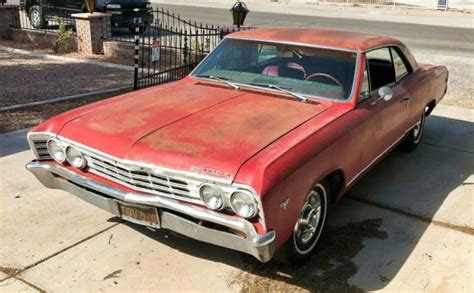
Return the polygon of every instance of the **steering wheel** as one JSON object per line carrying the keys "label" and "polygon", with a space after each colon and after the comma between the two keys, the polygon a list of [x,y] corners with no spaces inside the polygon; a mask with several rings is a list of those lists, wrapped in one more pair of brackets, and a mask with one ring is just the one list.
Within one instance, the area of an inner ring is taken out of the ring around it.
{"label": "steering wheel", "polygon": [[307,80],[311,80],[312,78],[320,76],[325,77],[332,81],[337,85],[343,88],[343,87],[340,81],[335,78],[334,76],[324,73],[313,73],[309,75],[304,79]]}

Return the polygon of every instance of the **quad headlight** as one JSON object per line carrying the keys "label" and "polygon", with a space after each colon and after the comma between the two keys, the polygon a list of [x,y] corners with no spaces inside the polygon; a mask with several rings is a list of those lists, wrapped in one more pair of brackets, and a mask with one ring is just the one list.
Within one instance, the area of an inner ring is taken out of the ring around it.
{"label": "quad headlight", "polygon": [[244,218],[252,218],[257,214],[258,210],[257,204],[255,200],[253,195],[249,192],[244,190],[238,190],[231,195],[230,200],[230,204],[234,212],[240,216]]}
{"label": "quad headlight", "polygon": [[204,204],[209,208],[215,210],[219,210],[224,207],[222,206],[224,205],[223,194],[222,189],[217,186],[213,184],[206,183],[202,185],[201,186],[199,190],[200,197]]}
{"label": "quad headlight", "polygon": [[66,149],[66,158],[70,165],[71,165],[76,168],[80,169],[84,168],[87,164],[87,163],[83,155],[76,147],[72,146],[68,146]]}
{"label": "quad headlight", "polygon": [[66,156],[64,148],[60,141],[56,139],[52,138],[47,141],[47,149],[52,158],[58,162],[62,163],[66,161]]}

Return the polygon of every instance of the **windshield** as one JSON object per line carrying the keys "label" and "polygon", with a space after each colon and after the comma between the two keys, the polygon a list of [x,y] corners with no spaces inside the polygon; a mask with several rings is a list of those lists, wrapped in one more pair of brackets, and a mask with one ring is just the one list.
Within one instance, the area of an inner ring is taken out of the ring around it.
{"label": "windshield", "polygon": [[219,78],[233,83],[271,88],[277,86],[298,94],[341,100],[348,99],[352,89],[355,71],[357,53],[327,49],[249,40],[243,40],[227,38],[199,65],[193,73],[194,77],[210,77]]}

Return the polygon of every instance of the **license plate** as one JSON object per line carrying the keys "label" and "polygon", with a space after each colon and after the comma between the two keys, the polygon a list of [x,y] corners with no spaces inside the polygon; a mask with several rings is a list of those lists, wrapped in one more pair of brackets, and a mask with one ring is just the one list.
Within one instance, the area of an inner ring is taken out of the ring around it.
{"label": "license plate", "polygon": [[160,227],[160,220],[157,208],[151,207],[146,207],[126,204],[119,202],[117,203],[121,218],[139,224],[155,227]]}

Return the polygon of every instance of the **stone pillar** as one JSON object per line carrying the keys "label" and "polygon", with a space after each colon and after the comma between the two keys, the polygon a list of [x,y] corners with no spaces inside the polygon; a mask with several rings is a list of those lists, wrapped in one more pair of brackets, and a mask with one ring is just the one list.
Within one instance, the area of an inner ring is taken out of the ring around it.
{"label": "stone pillar", "polygon": [[80,13],[71,15],[76,21],[76,26],[78,42],[78,50],[90,54],[103,54],[103,41],[109,39],[111,35],[111,31],[110,14],[103,13],[97,12],[91,13]]}

